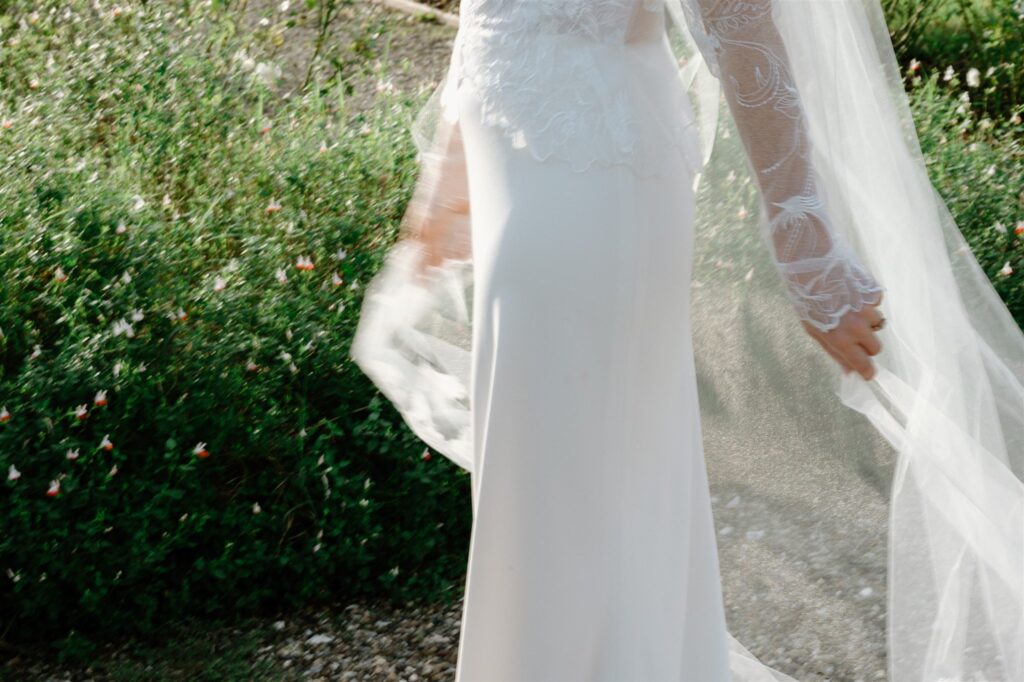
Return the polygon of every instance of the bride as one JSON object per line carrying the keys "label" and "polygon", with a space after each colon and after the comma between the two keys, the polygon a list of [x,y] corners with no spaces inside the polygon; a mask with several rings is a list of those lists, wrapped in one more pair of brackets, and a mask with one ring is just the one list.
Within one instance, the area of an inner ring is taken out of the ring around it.
{"label": "bride", "polygon": [[[464,0],[448,76],[415,125],[423,168],[398,241],[368,291],[351,354],[425,442],[471,473],[473,521],[457,669],[458,680],[793,680],[749,653],[727,625],[720,546],[736,537],[712,523],[722,515],[748,524],[735,561],[755,563],[730,610],[744,632],[789,648],[790,674],[816,674],[796,663],[817,627],[807,612],[824,601],[823,631],[832,618],[858,619],[873,588],[854,584],[884,574],[886,663],[890,680],[1023,680],[1024,671],[1024,337],[990,285],[927,178],[878,0]],[[714,514],[709,472],[731,499]],[[832,580],[843,587],[831,602],[813,591]],[[847,672],[865,679],[873,667]]]}

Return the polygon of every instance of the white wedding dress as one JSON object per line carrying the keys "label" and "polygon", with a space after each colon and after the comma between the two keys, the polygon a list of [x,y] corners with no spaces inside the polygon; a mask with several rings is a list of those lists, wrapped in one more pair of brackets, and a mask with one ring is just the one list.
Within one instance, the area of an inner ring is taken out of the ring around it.
{"label": "white wedding dress", "polygon": [[[691,282],[694,260],[695,179],[704,166],[698,122],[666,33],[664,0],[463,0],[451,65],[441,98],[439,129],[461,137],[460,155],[424,167],[460,169],[441,180],[425,171],[421,184],[463,178],[470,209],[471,269],[448,266],[438,278],[456,303],[448,310],[401,278],[419,254],[412,239],[399,244],[375,284],[353,352],[424,440],[472,473],[473,522],[457,672],[460,682],[550,680],[791,680],[757,661],[727,631],[705,459],[691,317]],[[725,94],[763,203],[765,244],[793,309],[792,334],[802,334],[797,317],[822,330],[834,328],[847,311],[878,302],[883,288],[832,228],[832,217],[818,188],[808,127],[783,44],[774,25],[772,0],[682,0],[687,27]],[[443,337],[445,328],[465,328],[472,315],[470,364]],[[411,320],[426,309],[433,333],[413,333]],[[472,310],[459,310],[460,293],[471,278]]]}
{"label": "white wedding dress", "polygon": [[[730,680],[730,656],[701,430],[689,313],[693,254],[694,174],[700,167],[696,125],[665,36],[663,5],[639,0],[536,2],[470,0],[462,6],[457,104],[466,157],[475,275],[472,383],[474,517],[457,674],[458,680]],[[771,91],[762,94],[767,106],[748,117],[751,125],[785,138],[774,161],[783,180],[767,186],[792,188],[800,217],[815,198],[800,151],[794,101],[779,113]],[[731,36],[764,37],[770,3],[746,3],[748,26]],[[791,232],[789,261],[812,256],[813,239]],[[809,318],[835,325],[841,306],[829,300],[827,308],[808,307]],[[858,296],[878,289],[861,273],[853,290]],[[863,299],[841,301],[860,309]]]}

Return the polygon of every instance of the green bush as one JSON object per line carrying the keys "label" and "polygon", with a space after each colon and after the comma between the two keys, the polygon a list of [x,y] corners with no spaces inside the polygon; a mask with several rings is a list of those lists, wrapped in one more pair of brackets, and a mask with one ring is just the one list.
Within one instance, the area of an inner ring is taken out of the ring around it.
{"label": "green bush", "polygon": [[413,102],[383,96],[379,106],[365,113],[347,112],[340,83],[286,101],[270,95],[258,66],[236,58],[230,41],[213,53],[185,10],[143,9],[97,15],[82,1],[68,11],[0,15],[5,44],[0,59],[0,297],[0,457],[5,489],[0,499],[0,629],[5,639],[26,642],[67,638],[64,649],[87,652],[90,639],[150,630],[179,615],[250,612],[364,593],[436,597],[462,575],[469,522],[468,476],[442,458],[422,461],[423,447],[347,356],[363,289],[395,234],[415,169],[407,128]]}
{"label": "green bush", "polygon": [[923,72],[957,73],[965,76],[973,71],[985,84],[972,89],[971,106],[982,115],[1001,120],[1009,120],[1024,113],[1024,1],[1015,0],[881,0],[898,58],[902,64],[907,65],[916,60]]}
{"label": "green bush", "polygon": [[1021,141],[1024,127],[1019,121],[996,121],[978,114],[970,105],[970,93],[955,76],[948,81],[934,73],[927,78],[911,75],[908,84],[916,126],[931,180],[949,208],[974,254],[1020,326],[1024,329],[1024,146]]}

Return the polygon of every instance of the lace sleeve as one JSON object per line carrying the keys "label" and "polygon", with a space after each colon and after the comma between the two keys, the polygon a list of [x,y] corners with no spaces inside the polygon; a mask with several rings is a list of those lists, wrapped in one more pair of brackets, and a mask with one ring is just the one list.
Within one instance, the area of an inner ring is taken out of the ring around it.
{"label": "lace sleeve", "polygon": [[782,38],[773,20],[774,0],[684,0],[691,32],[713,74],[719,79],[758,182],[766,217],[767,241],[799,317],[825,332],[837,326],[845,312],[880,302],[882,287],[858,261],[854,253],[835,234],[812,167],[812,149],[804,114]]}

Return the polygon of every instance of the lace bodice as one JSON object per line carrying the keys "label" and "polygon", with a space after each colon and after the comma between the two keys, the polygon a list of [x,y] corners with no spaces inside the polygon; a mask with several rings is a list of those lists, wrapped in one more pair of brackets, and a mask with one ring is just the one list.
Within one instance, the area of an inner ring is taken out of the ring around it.
{"label": "lace bodice", "polygon": [[816,178],[807,124],[784,44],[773,22],[774,0],[463,0],[448,84],[474,87],[481,101],[483,122],[503,130],[515,147],[528,149],[537,159],[560,158],[580,172],[593,166],[628,165],[640,173],[660,173],[669,155],[680,152],[695,172],[702,166],[694,116],[665,33],[664,2],[680,2],[690,32],[713,75],[719,79],[761,190],[766,238],[798,316],[823,332],[834,328],[847,311],[879,302],[883,289],[836,234]]}
{"label": "lace bodice", "polygon": [[[664,40],[663,0],[463,0],[460,12],[460,27],[453,58],[459,83],[474,87],[481,101],[483,122],[503,129],[516,147],[527,149],[541,161],[553,156],[567,161],[579,172],[595,166],[628,165],[643,174],[662,172],[667,155],[679,150],[695,173],[700,168],[700,150],[690,105],[678,81],[671,50]],[[640,71],[663,70],[663,78],[638,77]],[[644,86],[658,81],[659,89]]]}

